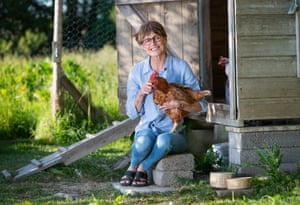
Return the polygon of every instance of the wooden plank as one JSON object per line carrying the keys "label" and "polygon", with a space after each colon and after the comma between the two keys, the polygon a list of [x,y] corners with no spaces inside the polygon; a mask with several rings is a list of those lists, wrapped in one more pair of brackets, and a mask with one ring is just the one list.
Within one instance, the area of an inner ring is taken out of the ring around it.
{"label": "wooden plank", "polygon": [[41,167],[43,164],[42,165],[41,161],[34,159],[32,159],[31,162],[32,164],[38,167]]}
{"label": "wooden plank", "polygon": [[[46,169],[59,163],[63,163],[67,165],[94,151],[111,142],[119,138],[129,134],[134,131],[135,126],[136,126],[139,119],[133,120],[127,119],[113,126],[106,129],[95,134],[91,137],[80,141],[66,148],[59,148],[58,151],[43,158],[39,160],[33,159],[31,163],[15,171],[17,174],[12,179],[18,179],[22,177],[28,176]],[[1,171],[8,179],[11,174],[5,170]]]}
{"label": "wooden plank", "polygon": [[238,66],[239,70],[238,74],[239,78],[265,78],[263,77],[269,78],[280,77],[284,78],[289,77],[295,77],[296,75],[296,58],[294,57],[255,57],[253,58],[240,58],[238,62]]}
{"label": "wooden plank", "polygon": [[236,5],[236,9],[237,15],[246,14],[287,14],[288,8],[289,10],[290,0],[250,0],[252,1],[246,0],[235,0]]}
{"label": "wooden plank", "polygon": [[67,148],[65,147],[59,146],[58,148],[58,152],[63,152],[67,151]]}
{"label": "wooden plank", "polygon": [[40,159],[40,161],[42,164],[43,165],[39,167],[33,164],[29,164],[21,168],[16,171],[18,173],[12,178],[15,180],[16,180],[22,177],[28,176],[46,169],[54,165],[58,164],[62,162],[62,159],[60,153],[57,152]]}
{"label": "wooden plank", "polygon": [[300,103],[300,98],[277,99],[271,98],[269,99],[248,99],[240,100],[239,105],[239,119],[247,120],[272,119],[285,119],[300,118],[300,111],[299,107]]}
{"label": "wooden plank", "polygon": [[183,43],[183,57],[188,63],[191,67],[193,71],[193,72],[198,79],[199,80],[200,79],[199,72],[199,61],[200,63],[199,54],[199,37],[198,16],[198,12],[197,1],[184,1],[182,4],[182,20],[183,20],[182,24],[183,35],[182,33]]}
{"label": "wooden plank", "polygon": [[52,119],[56,119],[57,115],[57,112],[61,110],[63,106],[63,97],[62,99],[63,93],[62,79],[63,72],[61,66],[62,41],[62,28],[63,4],[63,0],[57,0],[55,1],[54,2],[54,12],[53,33],[52,54],[53,54],[52,59],[52,67],[53,73],[52,71],[53,78],[51,94],[52,112]]}
{"label": "wooden plank", "polygon": [[2,173],[5,178],[5,179],[9,180],[13,178],[12,177],[11,173],[6,170],[3,170]]}
{"label": "wooden plank", "polygon": [[131,150],[130,150],[114,165],[113,169],[116,170],[122,169],[126,167],[130,162],[131,158]]}
{"label": "wooden plank", "polygon": [[296,41],[295,37],[287,36],[271,37],[265,36],[267,37],[260,37],[256,36],[254,37],[242,37],[238,38],[237,45],[237,50],[239,57],[260,57],[291,56],[295,56],[296,54]]}
{"label": "wooden plank", "polygon": [[237,77],[236,79],[237,73],[237,68],[238,70],[236,63],[237,61],[236,56],[237,52],[236,37],[236,7],[236,1],[228,1],[228,43],[229,55],[231,71],[231,76],[229,76],[230,81],[229,82],[229,91],[230,97],[229,95],[230,101],[230,119],[233,120],[239,120],[237,113],[239,109],[237,102],[238,97],[238,93],[236,89],[237,87]]}
{"label": "wooden plank", "polygon": [[131,26],[137,30],[140,26],[142,23],[146,21],[146,17],[142,15],[138,15],[140,14],[136,12],[139,11],[133,8],[135,7],[128,5],[121,5],[123,6],[118,6],[117,9],[118,9],[120,14],[124,15],[126,20],[130,23]]}
{"label": "wooden plank", "polygon": [[74,99],[79,105],[83,111],[87,114],[90,112],[91,117],[93,121],[97,121],[101,115],[102,116],[109,117],[108,115],[105,115],[104,111],[93,106],[91,102],[89,102],[87,98],[80,93],[80,92],[73,84],[64,74],[61,79],[63,87],[67,90]]}
{"label": "wooden plank", "polygon": [[165,24],[165,29],[168,35],[168,45],[172,45],[172,55],[174,55],[180,58],[183,58],[183,51],[182,26],[182,16],[181,3],[179,2],[169,2],[165,7],[165,19],[164,26]]}
{"label": "wooden plank", "polygon": [[295,19],[293,16],[289,15],[266,15],[262,14],[260,15],[254,15],[256,16],[246,15],[238,16],[236,23],[237,28],[238,36],[249,36],[264,35],[268,36],[281,35],[295,35]]}
{"label": "wooden plank", "polygon": [[210,123],[213,123],[225,125],[237,127],[241,127],[244,125],[243,122],[244,121],[232,120],[230,117],[230,106],[226,104],[214,103],[209,103],[208,106],[208,111],[206,117],[206,121]]}
{"label": "wooden plank", "polygon": [[239,79],[238,87],[239,91],[239,95],[240,99],[256,99],[275,98],[286,99],[296,97],[300,97],[300,83],[299,79],[295,78],[249,78],[245,79]]}
{"label": "wooden plank", "polygon": [[129,134],[134,131],[135,127],[140,119],[132,120],[128,119],[123,121],[120,124],[110,127],[95,134],[93,138],[90,138],[84,139],[76,143],[69,146],[67,151],[61,154],[62,159],[65,165],[68,165],[86,155],[112,142],[113,141],[125,136]]}
{"label": "wooden plank", "polygon": [[153,3],[149,5],[144,4],[144,5],[147,10],[148,19],[153,20],[155,20],[162,23],[163,25],[164,23],[164,12],[165,4],[163,3]]}
{"label": "wooden plank", "polygon": [[[134,39],[132,43],[132,52],[133,64],[135,64],[143,60],[144,60],[147,55],[143,48],[139,45],[138,44],[135,39]],[[149,19],[148,9],[152,9],[153,4],[149,4],[148,8],[145,4],[140,4],[142,5],[134,5],[134,11],[138,11],[141,14],[146,18],[145,21],[149,20],[148,17]],[[131,34],[133,35],[135,32]],[[127,74],[128,75],[129,71]]]}
{"label": "wooden plank", "polygon": [[300,16],[299,9],[298,7],[296,14],[296,19],[295,23],[296,31],[296,39],[297,47],[296,45],[297,51],[296,51],[297,53],[297,77],[300,78]]}

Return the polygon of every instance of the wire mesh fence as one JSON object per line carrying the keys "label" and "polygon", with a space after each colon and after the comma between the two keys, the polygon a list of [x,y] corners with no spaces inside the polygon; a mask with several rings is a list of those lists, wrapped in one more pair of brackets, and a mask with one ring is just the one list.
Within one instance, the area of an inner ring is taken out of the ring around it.
{"label": "wire mesh fence", "polygon": [[[94,119],[100,118],[98,114],[102,115],[102,119],[106,118],[106,114],[102,112],[102,107],[106,110],[117,110],[118,105],[117,94],[117,65],[116,52],[115,47],[116,41],[115,4],[114,0],[55,0],[55,6],[53,49],[53,59],[54,63],[53,67],[56,72],[52,72],[56,75],[54,79],[62,79],[61,84],[60,81],[53,82],[56,86],[52,97],[53,103],[56,107],[52,110],[55,112],[65,105],[62,101],[58,107],[56,101],[59,102],[66,97],[61,97],[60,91],[62,87],[69,91],[62,94],[66,95],[71,94],[75,100],[74,103],[79,102],[79,106]],[[66,86],[67,78],[71,83]],[[66,76],[60,74],[61,69]],[[82,79],[77,78],[82,75]],[[75,81],[73,78],[75,73]]]}
{"label": "wire mesh fence", "polygon": [[65,0],[63,4],[63,42],[62,44],[63,48],[75,50],[82,49],[96,50],[101,48],[107,44],[115,45],[115,34],[116,30],[115,21],[115,11],[114,0]]}

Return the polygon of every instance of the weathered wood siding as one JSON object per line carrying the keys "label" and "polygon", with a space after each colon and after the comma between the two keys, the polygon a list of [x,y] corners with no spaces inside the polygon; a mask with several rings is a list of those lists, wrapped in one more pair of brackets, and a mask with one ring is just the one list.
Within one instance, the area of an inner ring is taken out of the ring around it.
{"label": "weathered wood siding", "polygon": [[287,14],[290,4],[290,0],[234,0],[236,8],[236,77],[237,107],[239,120],[275,119],[300,118],[300,80],[297,76],[296,27],[295,16]]}
{"label": "weathered wood siding", "polygon": [[126,87],[128,74],[133,65],[145,58],[146,54],[137,44],[134,40],[133,36],[140,24],[148,20],[157,20],[164,25],[168,36],[168,48],[169,52],[176,56],[180,57],[186,60],[192,68],[196,76],[200,79],[199,72],[199,38],[198,15],[198,0],[138,0],[116,0],[117,12],[117,40],[119,80],[119,90],[120,112],[125,115]]}

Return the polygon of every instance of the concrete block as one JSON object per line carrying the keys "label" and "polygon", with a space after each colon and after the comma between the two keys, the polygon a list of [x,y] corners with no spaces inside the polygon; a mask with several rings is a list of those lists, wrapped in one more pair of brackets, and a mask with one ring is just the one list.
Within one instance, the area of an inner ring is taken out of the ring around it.
{"label": "concrete block", "polygon": [[[242,168],[237,164],[232,164],[233,167],[237,167],[237,173],[252,176],[254,176],[258,174],[264,174],[264,170],[261,169],[256,167],[242,167]],[[282,163],[280,167],[280,169],[282,172],[289,173],[295,172],[299,169],[295,163]]]}
{"label": "concrete block", "polygon": [[[241,149],[229,148],[229,159],[230,163],[238,164],[247,163],[258,163],[259,159],[256,149]],[[282,161],[282,163],[297,163],[300,161],[299,156],[300,151],[300,147],[280,147],[280,152],[283,156]]]}
{"label": "concrete block", "polygon": [[292,147],[296,146],[300,147],[300,130],[292,130],[290,131],[272,131],[250,132],[245,133],[247,132],[240,133],[230,132],[229,135],[229,144],[231,148],[242,149],[249,149],[267,147],[271,147],[275,145],[276,144],[280,145],[282,147]]}
{"label": "concrete block", "polygon": [[213,130],[211,129],[208,129],[204,130],[189,130],[186,136],[187,144],[188,147],[187,150],[195,155],[195,156],[200,157],[205,153],[210,146],[214,143]]}
{"label": "concrete block", "polygon": [[[280,149],[280,152],[283,156],[282,160],[282,164],[284,164],[283,170],[294,170],[297,165],[300,161],[299,157],[300,153],[300,125],[277,125],[275,126],[268,126],[246,127],[226,127],[226,129],[229,133],[229,163],[238,165],[243,164],[255,164],[259,162],[259,157],[257,153],[257,148],[261,149],[266,147],[270,148],[278,145]],[[240,173],[248,173],[256,174],[261,172],[257,168],[249,167],[239,169]]]}
{"label": "concrete block", "polygon": [[193,172],[191,171],[163,171],[155,169],[154,171],[153,169],[153,180],[156,185],[161,186],[171,186],[176,184],[179,177],[180,178],[185,178],[192,179],[193,177]]}
{"label": "concrete block", "polygon": [[186,153],[188,154],[183,154],[169,155],[166,157],[160,160],[155,167],[156,170],[165,171],[189,171],[194,169],[194,157],[192,154]]}
{"label": "concrete block", "polygon": [[214,143],[221,143],[228,142],[228,132],[225,127],[224,125],[215,124],[214,127]]}

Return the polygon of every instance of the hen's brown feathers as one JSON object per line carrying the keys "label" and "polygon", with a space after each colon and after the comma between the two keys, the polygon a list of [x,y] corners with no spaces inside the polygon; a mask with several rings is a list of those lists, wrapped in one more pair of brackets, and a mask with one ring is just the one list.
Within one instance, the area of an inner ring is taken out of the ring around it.
{"label": "hen's brown feathers", "polygon": [[[174,100],[178,101],[181,104],[185,106],[186,105],[190,105],[201,100],[206,96],[211,94],[212,93],[208,90],[200,91],[193,90],[188,86],[180,84],[174,83],[168,83],[164,78],[160,77],[156,74],[152,74],[150,78],[153,88],[153,97],[154,103],[160,106],[161,106],[165,103]],[[178,124],[184,116],[188,114],[188,112],[187,111],[176,108],[177,109],[170,109],[165,111],[167,115],[171,118],[174,125],[172,132],[176,132],[176,128]]]}

